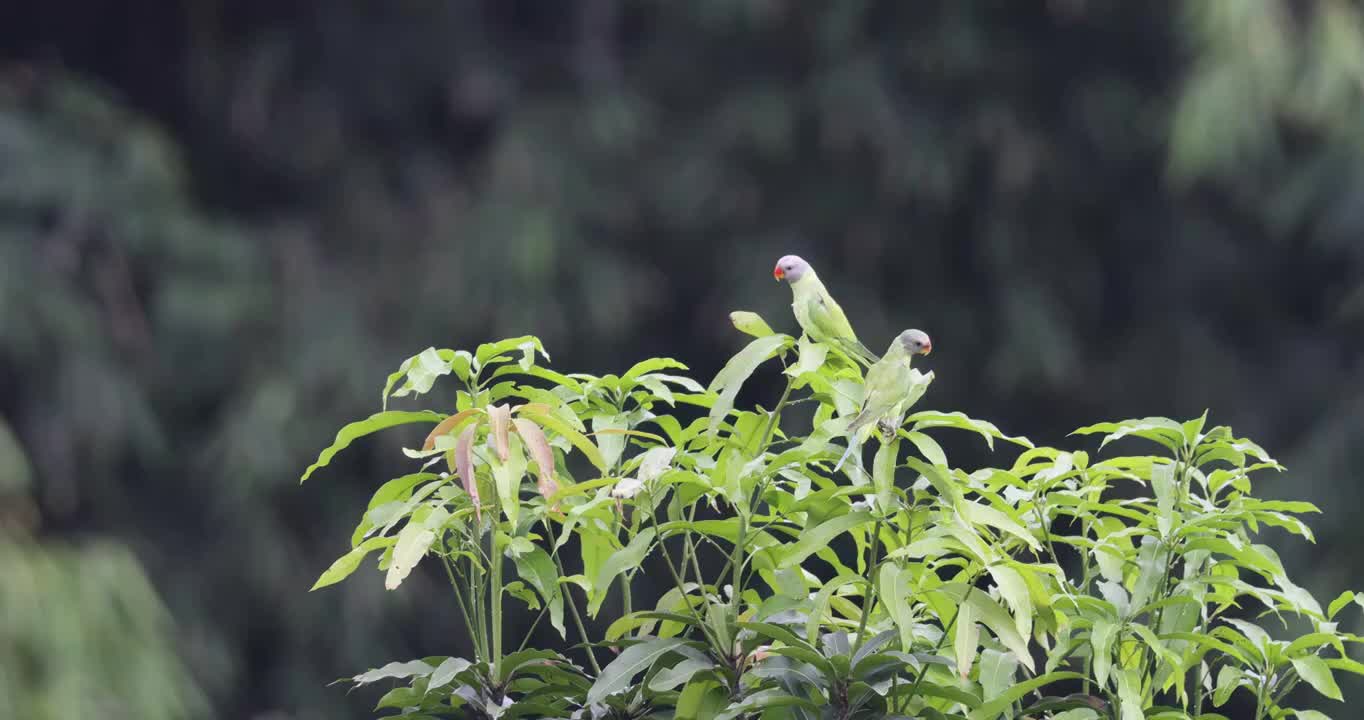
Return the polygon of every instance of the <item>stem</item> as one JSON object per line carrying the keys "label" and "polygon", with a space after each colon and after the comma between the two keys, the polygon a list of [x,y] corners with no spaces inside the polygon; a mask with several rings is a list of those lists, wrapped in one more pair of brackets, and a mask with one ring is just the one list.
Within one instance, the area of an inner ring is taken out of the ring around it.
{"label": "stem", "polygon": [[863,643],[868,619],[875,607],[878,595],[875,591],[875,575],[880,563],[877,557],[880,544],[879,534],[882,524],[882,518],[878,516],[874,525],[871,541],[871,546],[868,551],[869,557],[866,570],[866,588],[864,598],[864,604],[851,654],[856,655]]}
{"label": "stem", "polygon": [[[934,656],[940,652],[950,636],[961,613],[959,608],[945,628],[943,634],[933,652]],[[921,670],[908,696],[905,700],[906,705],[900,707],[907,707],[907,703],[916,696],[927,673],[928,667],[926,664]],[[978,574],[968,580],[966,584],[967,589],[962,598],[962,607],[969,601],[970,593],[976,589],[974,585],[980,574]]]}
{"label": "stem", "polygon": [[490,533],[490,542],[492,546],[491,571],[491,590],[490,595],[492,631],[492,675],[501,681],[500,667],[502,652],[503,629],[502,623],[503,563],[503,556],[496,546],[496,540],[495,533]]}
{"label": "stem", "polygon": [[483,655],[476,629],[472,621],[469,609],[455,577],[451,562],[447,554],[447,551],[443,536],[441,542],[441,555],[442,564],[446,571],[449,582],[455,594],[461,615],[473,641],[476,659],[481,660]]}
{"label": "stem", "polygon": [[[601,667],[595,657],[594,650],[572,595],[570,586],[566,584],[563,589],[563,595],[576,628],[583,643],[588,660],[595,673],[600,675]],[[555,554],[553,558],[560,578],[567,575],[564,569],[561,559]]]}
{"label": "stem", "polygon": [[549,610],[549,604],[547,601],[542,607],[540,612],[527,631],[522,641],[518,647],[517,653],[525,649],[538,625],[546,616]]}

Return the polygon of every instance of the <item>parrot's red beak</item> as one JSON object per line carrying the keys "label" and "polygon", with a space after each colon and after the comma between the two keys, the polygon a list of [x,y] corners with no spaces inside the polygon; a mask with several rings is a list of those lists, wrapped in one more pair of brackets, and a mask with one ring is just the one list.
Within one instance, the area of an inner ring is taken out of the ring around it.
{"label": "parrot's red beak", "polygon": [[776,281],[780,281],[784,279],[785,275],[783,270],[780,265],[774,266],[773,276]]}

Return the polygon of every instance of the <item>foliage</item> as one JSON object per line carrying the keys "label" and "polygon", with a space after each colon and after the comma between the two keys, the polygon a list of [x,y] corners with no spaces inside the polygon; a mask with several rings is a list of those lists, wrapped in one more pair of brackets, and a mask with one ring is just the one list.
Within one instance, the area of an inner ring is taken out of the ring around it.
{"label": "foliage", "polygon": [[[870,469],[857,454],[837,472],[850,419],[862,401],[861,374],[846,363],[826,364],[827,347],[770,331],[759,319],[744,314],[743,331],[755,336],[704,389],[672,358],[645,359],[620,375],[561,374],[539,364],[544,349],[534,337],[515,338],[465,351],[427,349],[390,377],[383,394],[422,395],[438,377],[452,376],[461,386],[452,414],[388,410],[344,429],[308,472],[313,473],[356,436],[402,423],[433,425],[421,446],[403,452],[421,466],[378,487],[351,539],[352,549],[322,575],[314,589],[344,580],[373,552],[394,590],[422,563],[439,565],[474,647],[473,658],[437,657],[394,663],[351,678],[353,684],[393,684],[377,705],[406,717],[743,718],[1163,719],[1212,718],[1234,693],[1252,696],[1256,718],[1325,717],[1294,708],[1290,693],[1303,682],[1328,699],[1342,700],[1334,672],[1364,673],[1346,648],[1364,639],[1338,629],[1337,616],[1364,598],[1347,592],[1325,607],[1291,579],[1275,550],[1254,540],[1263,526],[1314,539],[1299,515],[1318,511],[1308,503],[1257,499],[1252,477],[1283,468],[1259,446],[1202,416],[1187,421],[1147,418],[1087,425],[1073,435],[1103,437],[1096,451],[1043,447],[960,413],[909,408],[904,418],[883,420]],[[503,611],[507,602],[524,603],[575,645],[567,653],[508,646]],[[962,430],[1019,450],[1011,463],[968,471],[952,465],[938,437]],[[785,390],[772,409],[735,410],[739,388],[774,358],[784,367]],[[666,573],[672,587],[650,606],[632,601],[646,569]],[[614,595],[621,609],[599,637],[586,628]],[[1143,440],[1156,454],[1101,456],[1119,441]],[[790,416],[804,404],[811,411],[796,424]]]}
{"label": "foliage", "polygon": [[72,546],[62,543],[39,543],[10,536],[0,516],[0,628],[0,717],[57,720],[73,717],[122,717],[167,720],[203,716],[208,710],[206,699],[180,664],[168,613],[136,559],[125,549],[108,541]]}
{"label": "foliage", "polygon": [[[1048,441],[1096,416],[1195,415],[1205,407],[1273,449],[1293,471],[1256,486],[1265,494],[1358,506],[1364,486],[1351,480],[1364,461],[1364,272],[1358,10],[1353,0],[964,2],[958,1],[801,3],[779,0],[369,3],[308,0],[292,3],[103,4],[7,3],[0,18],[0,411],[29,458],[44,534],[68,542],[94,534],[133,549],[178,621],[180,651],[225,719],[284,713],[301,720],[354,717],[354,705],[316,680],[376,658],[426,656],[451,637],[419,567],[400,603],[381,603],[382,585],[350,583],[320,599],[293,593],[298,568],[325,568],[354,508],[367,499],[403,429],[359,441],[332,463],[328,484],[301,495],[289,481],[338,430],[333,421],[375,412],[373,378],[436,334],[453,347],[532,330],[564,367],[605,367],[619,358],[671,353],[709,378],[729,354],[721,309],[742,304],[774,319],[786,302],[766,279],[772,258],[793,250],[813,259],[868,338],[887,337],[903,307],[925,318],[954,377],[930,397]],[[1360,525],[1335,512],[1315,524],[1321,545],[1285,544],[1283,557],[1318,594],[1364,572]],[[654,565],[635,594],[649,597],[670,579]],[[958,466],[992,462],[947,444]],[[773,378],[760,373],[750,390],[770,392]],[[1286,63],[1266,72],[1260,54]]]}

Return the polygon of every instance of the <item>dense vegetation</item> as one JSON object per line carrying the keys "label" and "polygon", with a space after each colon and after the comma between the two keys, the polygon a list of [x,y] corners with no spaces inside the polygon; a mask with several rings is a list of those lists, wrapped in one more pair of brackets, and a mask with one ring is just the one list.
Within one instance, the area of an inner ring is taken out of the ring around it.
{"label": "dense vegetation", "polygon": [[[862,372],[826,345],[773,332],[751,313],[737,324],[756,337],[703,388],[676,359],[646,359],[618,375],[562,374],[538,363],[546,354],[538,338],[520,337],[464,351],[427,349],[390,375],[382,397],[421,395],[447,375],[460,384],[453,412],[388,409],[344,427],[303,476],[304,481],[359,437],[399,425],[433,425],[420,447],[404,448],[411,470],[378,486],[351,537],[351,548],[318,579],[314,589],[342,581],[377,552],[387,589],[397,589],[423,559],[441,565],[451,591],[446,611],[460,616],[470,653],[394,662],[354,677],[353,683],[394,685],[377,703],[407,718],[866,718],[1208,719],[1237,692],[1253,696],[1254,718],[1325,718],[1287,702],[1298,683],[1341,701],[1334,670],[1364,673],[1345,648],[1364,639],[1337,629],[1337,614],[1364,603],[1364,596],[1347,591],[1325,607],[1291,579],[1277,553],[1254,536],[1268,525],[1312,540],[1299,514],[1318,511],[1310,503],[1262,500],[1253,495],[1252,476],[1283,468],[1258,445],[1200,417],[1182,423],[1158,417],[1090,425],[1073,434],[1154,442],[1159,454],[1101,456],[1037,445],[961,413],[920,408],[936,374],[914,371],[904,416],[885,420],[869,470],[859,457],[840,465],[850,421],[864,401]],[[1023,448],[1008,466],[965,470],[951,464],[936,434],[962,430]],[[776,358],[782,365],[786,388],[770,409],[734,410],[735,397],[756,368]],[[507,603],[523,603],[574,648],[539,648],[503,618]],[[646,569],[673,584],[654,600],[637,602]],[[598,620],[609,596],[619,598],[603,634],[589,632],[583,618]],[[790,422],[789,410],[804,405],[809,424]]]}
{"label": "dense vegetation", "polygon": [[[961,409],[1053,445],[1091,418],[1216,415],[1273,450],[1291,470],[1261,480],[1257,496],[1314,500],[1327,511],[1315,521],[1319,544],[1275,542],[1302,585],[1322,596],[1364,575],[1356,468],[1364,466],[1364,243],[1361,13],[1352,0],[964,1],[798,3],[780,0],[441,1],[53,0],[0,3],[0,542],[4,563],[0,612],[24,632],[25,678],[0,689],[34,719],[69,717],[65,687],[141,686],[129,716],[174,716],[203,699],[216,717],[359,718],[367,708],[319,682],[382,658],[446,653],[461,631],[436,567],[418,567],[396,599],[371,581],[303,595],[406,438],[401,430],[362,441],[335,461],[326,484],[291,482],[340,420],[372,411],[375,377],[435,338],[455,348],[526,331],[544,338],[562,367],[609,368],[626,357],[677,356],[710,378],[736,348],[721,311],[737,304],[777,319],[788,301],[766,274],[774,257],[796,251],[817,262],[867,338],[886,338],[909,322],[935,337],[933,406]],[[91,622],[48,629],[47,607],[86,608],[79,587],[125,614],[68,611]],[[128,582],[73,584],[89,563],[116,565]],[[1008,463],[942,438],[959,467]],[[656,565],[635,593],[650,601],[673,583]],[[86,648],[136,646],[139,659],[120,664]],[[761,372],[750,390],[769,404],[783,388]],[[542,621],[532,642],[548,647],[558,634]],[[508,620],[521,632],[535,618],[510,607]]]}

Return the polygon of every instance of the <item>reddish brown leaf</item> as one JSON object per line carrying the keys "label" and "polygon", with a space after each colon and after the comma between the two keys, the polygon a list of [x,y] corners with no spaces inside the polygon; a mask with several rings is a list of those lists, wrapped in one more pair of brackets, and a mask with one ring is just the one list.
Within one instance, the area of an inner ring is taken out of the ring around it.
{"label": "reddish brown leaf", "polygon": [[453,431],[466,420],[470,417],[483,411],[477,408],[471,408],[447,417],[434,427],[423,442],[423,450],[430,450],[434,448],[435,441],[439,436]]}
{"label": "reddish brown leaf", "polygon": [[481,523],[481,506],[476,479],[474,475],[472,460],[472,444],[476,431],[477,425],[466,428],[461,434],[457,441],[455,451],[455,462],[458,475],[475,508],[477,518]]}
{"label": "reddish brown leaf", "polygon": [[538,468],[538,490],[547,501],[556,493],[558,488],[553,452],[541,428],[533,422],[524,418],[515,418],[513,422],[517,432],[525,442]]}
{"label": "reddish brown leaf", "polygon": [[499,459],[505,463],[509,457],[509,431],[510,411],[508,405],[490,405],[487,410],[489,418],[491,431],[489,438],[489,443],[495,450]]}

